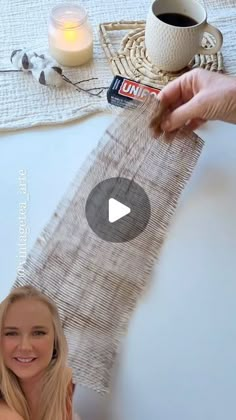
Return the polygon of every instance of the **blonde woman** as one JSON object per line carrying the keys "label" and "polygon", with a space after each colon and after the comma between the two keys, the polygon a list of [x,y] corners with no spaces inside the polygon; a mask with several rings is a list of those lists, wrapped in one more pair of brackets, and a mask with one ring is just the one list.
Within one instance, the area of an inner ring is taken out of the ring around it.
{"label": "blonde woman", "polygon": [[67,344],[56,306],[50,299],[35,288],[29,285],[16,288],[0,303],[0,419],[9,420],[72,420],[72,397],[74,388],[71,369],[67,365]]}

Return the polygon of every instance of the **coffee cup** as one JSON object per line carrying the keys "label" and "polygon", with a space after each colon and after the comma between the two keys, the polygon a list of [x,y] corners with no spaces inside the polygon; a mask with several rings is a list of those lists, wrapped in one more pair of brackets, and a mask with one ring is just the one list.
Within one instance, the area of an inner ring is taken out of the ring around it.
{"label": "coffee cup", "polygon": [[[207,14],[205,9],[199,2],[192,0],[155,0],[151,5],[148,12],[145,30],[145,39],[146,53],[152,64],[154,64],[160,69],[165,71],[174,72],[180,71],[187,66],[195,54],[214,54],[219,51],[223,43],[223,38],[222,34],[218,29],[207,22]],[[201,46],[203,37],[205,31],[214,36],[216,42],[214,46],[208,49]]]}

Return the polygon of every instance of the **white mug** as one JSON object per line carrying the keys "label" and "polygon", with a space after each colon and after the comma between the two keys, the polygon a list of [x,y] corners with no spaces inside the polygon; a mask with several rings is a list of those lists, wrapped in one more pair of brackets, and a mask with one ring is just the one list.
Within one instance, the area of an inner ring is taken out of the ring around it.
{"label": "white mug", "polygon": [[[180,70],[187,66],[195,54],[215,54],[221,48],[223,41],[223,36],[219,30],[207,22],[207,13],[203,6],[196,1],[192,0],[155,0],[152,4],[149,10],[146,22],[145,35],[145,43],[147,55],[152,64],[165,71],[175,72]],[[176,26],[172,24],[163,21],[157,16],[168,13],[174,13],[184,15],[194,20],[193,24],[189,26],[177,26],[178,20]],[[214,47],[206,50],[201,44],[204,32],[208,32],[215,37],[216,43]]]}

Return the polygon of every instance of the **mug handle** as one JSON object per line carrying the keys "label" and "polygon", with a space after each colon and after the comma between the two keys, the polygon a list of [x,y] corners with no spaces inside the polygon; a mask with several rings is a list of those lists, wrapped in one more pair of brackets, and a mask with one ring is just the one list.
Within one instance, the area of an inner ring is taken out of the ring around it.
{"label": "mug handle", "polygon": [[216,45],[208,49],[205,48],[201,46],[198,51],[198,54],[208,55],[209,54],[213,54],[217,53],[220,49],[223,43],[223,36],[219,29],[208,23],[206,23],[206,25],[204,29],[204,32],[207,32],[214,36],[216,40]]}

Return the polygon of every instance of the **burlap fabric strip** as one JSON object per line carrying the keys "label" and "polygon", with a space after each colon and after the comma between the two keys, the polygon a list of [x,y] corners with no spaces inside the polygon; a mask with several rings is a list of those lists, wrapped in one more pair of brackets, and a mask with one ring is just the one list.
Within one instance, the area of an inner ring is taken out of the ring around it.
{"label": "burlap fabric strip", "polygon": [[[127,330],[129,320],[139,298],[149,283],[151,271],[166,235],[169,222],[177,204],[177,200],[195,165],[202,149],[203,142],[197,135],[185,128],[169,138],[162,134],[158,139],[152,137],[149,127],[150,117],[161,113],[157,99],[150,96],[135,109],[124,110],[107,129],[97,148],[90,156],[73,183],[41,236],[37,241],[25,264],[23,277],[17,279],[14,285],[32,284],[51,297],[58,306],[69,346],[69,363],[73,370],[74,381],[102,393],[109,390],[111,370],[122,338]],[[88,225],[85,214],[85,206],[88,195],[99,182],[112,177],[123,177],[137,182],[145,191],[149,198],[151,206],[151,218],[144,232],[130,242],[120,243],[112,243],[104,241],[94,234]]]}

